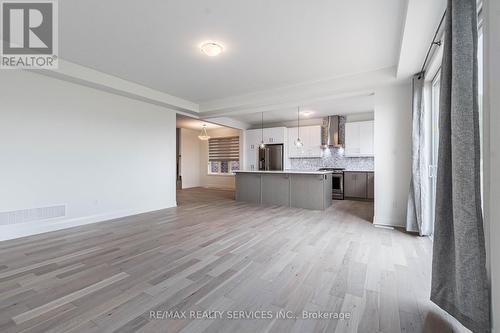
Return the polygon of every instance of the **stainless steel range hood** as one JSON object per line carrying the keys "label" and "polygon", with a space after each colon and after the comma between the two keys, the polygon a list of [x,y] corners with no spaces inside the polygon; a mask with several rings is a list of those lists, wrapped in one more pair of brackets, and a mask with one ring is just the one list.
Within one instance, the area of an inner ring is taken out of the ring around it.
{"label": "stainless steel range hood", "polygon": [[326,148],[329,147],[342,147],[343,143],[340,134],[340,116],[329,116],[324,118],[323,117],[322,136],[322,147]]}

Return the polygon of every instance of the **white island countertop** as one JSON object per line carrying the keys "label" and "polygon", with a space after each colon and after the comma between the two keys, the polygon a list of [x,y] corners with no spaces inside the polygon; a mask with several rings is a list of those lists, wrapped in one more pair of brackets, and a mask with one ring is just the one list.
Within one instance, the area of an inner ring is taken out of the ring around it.
{"label": "white island countertop", "polygon": [[303,174],[318,175],[322,175],[334,173],[331,171],[307,170],[235,170],[234,173],[250,173],[271,174]]}

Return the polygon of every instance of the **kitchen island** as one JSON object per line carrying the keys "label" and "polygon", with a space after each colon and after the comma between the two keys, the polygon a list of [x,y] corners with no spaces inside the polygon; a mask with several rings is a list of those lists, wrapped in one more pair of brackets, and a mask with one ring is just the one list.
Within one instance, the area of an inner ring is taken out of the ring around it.
{"label": "kitchen island", "polygon": [[259,204],[284,206],[316,210],[323,210],[332,205],[332,171],[285,170],[281,171],[241,171],[235,171],[236,175],[236,200],[241,201]]}

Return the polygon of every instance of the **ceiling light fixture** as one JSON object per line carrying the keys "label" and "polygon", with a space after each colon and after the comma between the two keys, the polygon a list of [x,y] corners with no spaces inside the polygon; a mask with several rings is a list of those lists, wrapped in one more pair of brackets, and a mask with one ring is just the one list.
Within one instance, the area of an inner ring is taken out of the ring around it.
{"label": "ceiling light fixture", "polygon": [[203,53],[208,56],[213,57],[217,56],[222,53],[224,49],[223,49],[222,45],[219,44],[215,42],[204,42],[200,47]]}
{"label": "ceiling light fixture", "polygon": [[311,111],[303,111],[302,114],[303,115],[307,117],[313,114],[315,112]]}
{"label": "ceiling light fixture", "polygon": [[207,132],[206,129],[206,124],[203,124],[201,132],[199,136],[198,137],[200,140],[205,141],[209,140],[210,138],[210,137]]}
{"label": "ceiling light fixture", "polygon": [[263,134],[264,136],[263,121],[263,111],[261,114],[261,142],[259,146],[262,149],[266,148],[265,147],[264,139]]}
{"label": "ceiling light fixture", "polygon": [[301,139],[300,138],[300,107],[298,107],[297,112],[297,138],[294,143],[296,147],[302,147],[303,145],[303,143]]}

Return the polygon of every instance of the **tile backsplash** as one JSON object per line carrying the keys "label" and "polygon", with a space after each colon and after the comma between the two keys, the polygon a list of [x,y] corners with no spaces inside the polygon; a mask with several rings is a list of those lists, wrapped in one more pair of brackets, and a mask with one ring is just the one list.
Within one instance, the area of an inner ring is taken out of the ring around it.
{"label": "tile backsplash", "polygon": [[335,148],[331,147],[323,150],[323,156],[320,158],[296,158],[290,159],[290,165],[291,169],[302,170],[313,170],[325,167],[345,168],[346,170],[361,171],[374,171],[374,157],[345,157],[343,154],[343,148]]}

